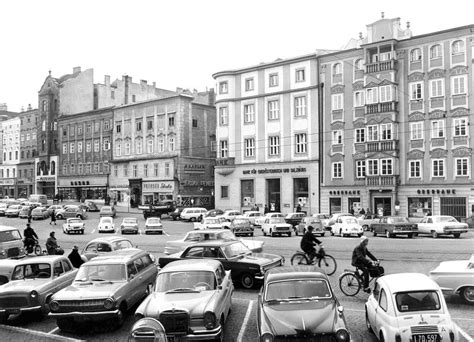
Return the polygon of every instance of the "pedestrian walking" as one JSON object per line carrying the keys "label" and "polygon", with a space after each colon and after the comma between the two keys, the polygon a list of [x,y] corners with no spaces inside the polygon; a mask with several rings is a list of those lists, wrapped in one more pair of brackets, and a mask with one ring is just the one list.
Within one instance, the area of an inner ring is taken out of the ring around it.
{"label": "pedestrian walking", "polygon": [[49,224],[51,225],[54,221],[54,225],[56,225],[56,216],[54,208],[51,213],[51,220]]}

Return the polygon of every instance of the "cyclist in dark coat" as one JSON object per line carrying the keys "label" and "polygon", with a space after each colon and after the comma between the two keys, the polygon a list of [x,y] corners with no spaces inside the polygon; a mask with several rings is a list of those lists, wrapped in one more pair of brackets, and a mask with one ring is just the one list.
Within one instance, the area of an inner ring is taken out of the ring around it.
{"label": "cyclist in dark coat", "polygon": [[301,240],[300,245],[301,248],[308,256],[310,258],[309,263],[312,263],[316,255],[315,245],[320,245],[321,241],[316,238],[313,234],[312,232],[313,232],[314,227],[310,226],[311,227],[308,227],[306,232],[303,236]]}
{"label": "cyclist in dark coat", "polygon": [[28,247],[33,246],[35,245],[35,241],[39,240],[38,239],[38,237],[36,233],[29,223],[27,223],[26,227],[24,230],[24,246],[28,248]]}
{"label": "cyclist in dark coat", "polygon": [[[359,268],[363,273],[363,281],[364,291],[370,293],[369,282],[369,271],[373,266],[373,261],[378,263],[378,259],[372,254],[368,251],[367,247],[369,240],[366,236],[362,236],[360,244],[355,247],[353,251],[352,258],[352,265]],[[368,256],[372,261],[367,258]]]}

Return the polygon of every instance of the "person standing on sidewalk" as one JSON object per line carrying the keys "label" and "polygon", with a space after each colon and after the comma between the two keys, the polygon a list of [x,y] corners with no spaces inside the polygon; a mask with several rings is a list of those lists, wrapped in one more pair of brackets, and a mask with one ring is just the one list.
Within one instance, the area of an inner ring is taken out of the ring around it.
{"label": "person standing on sidewalk", "polygon": [[54,221],[55,226],[56,224],[56,216],[54,208],[51,213],[51,220],[49,224],[51,225]]}

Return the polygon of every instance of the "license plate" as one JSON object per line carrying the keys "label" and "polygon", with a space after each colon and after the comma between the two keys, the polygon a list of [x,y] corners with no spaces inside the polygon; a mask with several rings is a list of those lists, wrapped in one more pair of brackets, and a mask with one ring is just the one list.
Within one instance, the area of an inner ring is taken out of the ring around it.
{"label": "license plate", "polygon": [[412,335],[413,341],[414,342],[440,342],[440,335],[438,334],[422,334],[420,335]]}
{"label": "license plate", "polygon": [[182,339],[178,336],[171,335],[167,335],[167,342],[180,342],[181,340]]}

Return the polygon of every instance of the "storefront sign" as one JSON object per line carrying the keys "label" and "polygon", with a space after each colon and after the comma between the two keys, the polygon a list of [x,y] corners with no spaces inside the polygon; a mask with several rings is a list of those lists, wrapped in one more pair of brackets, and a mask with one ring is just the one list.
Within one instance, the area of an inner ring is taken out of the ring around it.
{"label": "storefront sign", "polygon": [[42,182],[55,182],[55,176],[37,176],[36,180]]}
{"label": "storefront sign", "polygon": [[145,182],[142,184],[143,192],[174,192],[174,182]]}
{"label": "storefront sign", "polygon": [[293,173],[306,172],[306,168],[303,168],[299,167],[297,168],[291,168],[273,169],[269,169],[267,168],[263,169],[259,169],[243,170],[243,174],[245,175],[256,174],[262,174],[283,173]]}
{"label": "storefront sign", "polygon": [[340,190],[336,191],[329,191],[329,194],[332,195],[360,195],[360,190]]}
{"label": "storefront sign", "polygon": [[419,194],[424,194],[428,195],[431,194],[456,194],[456,190],[454,189],[425,189],[418,189],[417,192]]}
{"label": "storefront sign", "polygon": [[14,185],[14,181],[16,180],[12,179],[0,179],[0,185]]}
{"label": "storefront sign", "polygon": [[184,164],[184,172],[189,173],[204,173],[205,171],[206,165],[200,164]]}
{"label": "storefront sign", "polygon": [[214,181],[198,181],[184,180],[180,182],[181,186],[214,186]]}
{"label": "storefront sign", "polygon": [[111,189],[124,190],[128,190],[129,188],[128,184],[121,184],[123,185],[117,184],[119,185],[109,185],[110,190]]}

